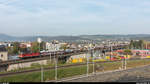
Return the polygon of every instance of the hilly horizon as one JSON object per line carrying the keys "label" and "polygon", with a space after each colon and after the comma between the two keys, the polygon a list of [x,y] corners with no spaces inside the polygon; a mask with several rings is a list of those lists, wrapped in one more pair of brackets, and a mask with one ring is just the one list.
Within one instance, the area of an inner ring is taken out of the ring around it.
{"label": "hilly horizon", "polygon": [[112,40],[117,39],[129,39],[140,40],[138,39],[146,40],[150,40],[150,34],[129,34],[125,35],[121,34],[123,35],[119,34],[111,34],[107,35],[109,34],[105,34],[89,35],[85,35],[71,36],[67,35],[57,36],[13,36],[5,34],[0,33],[0,41],[36,41],[38,37],[42,38],[43,41],[60,40],[58,41],[70,41],[85,40],[101,40],[112,39],[110,40],[114,39]]}

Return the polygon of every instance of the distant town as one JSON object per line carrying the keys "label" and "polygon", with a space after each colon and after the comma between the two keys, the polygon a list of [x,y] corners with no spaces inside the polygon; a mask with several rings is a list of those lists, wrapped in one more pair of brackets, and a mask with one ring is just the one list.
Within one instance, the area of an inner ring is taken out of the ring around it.
{"label": "distant town", "polygon": [[[11,56],[17,56],[22,53],[35,53],[39,52],[39,48],[40,50],[40,52],[49,51],[49,52],[54,51],[68,51],[80,49],[80,50],[84,49],[88,49],[89,47],[100,46],[110,45],[114,46],[112,45],[125,44],[129,44],[129,42],[127,41],[112,41],[108,40],[100,42],[101,43],[96,43],[92,41],[88,41],[84,40],[86,41],[82,43],[75,43],[77,42],[72,43],[71,41],[71,43],[67,42],[60,42],[56,40],[54,40],[50,42],[41,41],[41,42],[42,43],[38,43],[38,41],[32,42],[0,42],[1,49],[3,47],[5,47],[8,53],[8,57],[9,55],[8,59],[7,59],[2,60],[1,58],[1,61],[8,60],[10,56],[10,60],[11,60]],[[42,40],[41,37],[40,39]],[[40,44],[40,46],[38,45]]]}

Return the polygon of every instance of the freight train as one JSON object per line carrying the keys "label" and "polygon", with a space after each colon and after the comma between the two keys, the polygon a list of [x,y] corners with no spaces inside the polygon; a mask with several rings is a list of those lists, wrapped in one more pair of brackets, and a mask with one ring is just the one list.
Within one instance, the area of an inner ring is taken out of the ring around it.
{"label": "freight train", "polygon": [[24,58],[31,58],[36,57],[49,56],[51,55],[52,56],[58,55],[69,54],[73,53],[82,52],[81,50],[73,50],[75,51],[71,50],[66,50],[64,51],[43,51],[35,53],[31,53],[23,52],[20,54],[19,53],[19,58],[23,59]]}
{"label": "freight train", "polygon": [[[38,57],[45,56],[51,56],[49,55],[54,56],[57,54],[58,55],[69,54],[73,53],[84,52],[88,51],[88,49],[83,49],[69,50],[70,49],[63,51],[43,51],[36,53],[21,53],[19,56],[19,58],[23,59],[24,58]],[[109,50],[110,48],[110,46],[102,46],[100,47],[95,47],[94,50],[97,49],[103,49],[103,52],[101,53],[104,53],[111,50]],[[113,50],[114,50],[118,47],[120,47],[118,45],[116,46],[112,46]]]}

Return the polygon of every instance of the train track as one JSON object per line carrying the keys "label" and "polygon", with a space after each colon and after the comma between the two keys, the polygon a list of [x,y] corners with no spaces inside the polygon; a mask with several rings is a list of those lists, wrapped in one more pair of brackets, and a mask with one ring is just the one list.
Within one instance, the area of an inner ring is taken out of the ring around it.
{"label": "train track", "polygon": [[[47,56],[39,57],[27,59],[22,59],[12,60],[4,62],[0,62],[0,66],[3,65],[7,65],[14,64],[28,62],[42,60],[51,58],[50,57],[48,54]],[[62,55],[57,55],[58,57],[62,56],[61,57],[73,55],[83,54],[83,52],[78,52],[80,53],[74,53]],[[54,56],[51,57],[54,58]]]}
{"label": "train track", "polygon": [[[30,58],[30,59],[17,59],[17,60],[9,60],[9,61],[0,62],[0,66],[3,66],[3,65],[17,64],[17,63],[31,62],[31,61],[38,61],[38,60],[43,60],[49,58],[50,55],[47,55],[47,56],[41,56],[41,57],[37,57],[37,58]],[[88,52],[89,50],[84,50],[84,51],[77,51],[76,53],[69,53],[69,54],[56,54],[56,56],[60,57],[69,56],[69,55],[78,55],[78,54],[82,54]],[[95,49],[91,49],[91,50],[105,50],[107,52],[107,51],[110,51],[110,47],[97,47]],[[113,47],[113,50],[121,49],[122,47],[124,47],[124,46],[115,46]],[[52,57],[54,57],[54,55]],[[126,46],[126,45],[125,45]]]}
{"label": "train track", "polygon": [[[42,71],[41,70],[39,67],[38,69],[24,70],[25,71],[12,72],[4,73],[0,74],[0,77],[2,77],[14,75],[25,73],[34,72]],[[58,69],[61,68],[66,68],[76,66],[80,66],[87,65],[87,63],[84,63],[80,64],[72,64],[63,66],[59,66],[57,67]],[[116,62],[120,62],[123,60],[118,60],[116,61],[107,61],[99,62],[95,62],[95,64],[108,63]],[[43,69],[46,71],[46,70],[55,69],[55,67],[54,67],[48,67]],[[127,59],[130,60],[140,60],[138,59]],[[89,64],[93,64],[93,62],[89,62]],[[149,60],[149,58],[144,58],[147,60]]]}

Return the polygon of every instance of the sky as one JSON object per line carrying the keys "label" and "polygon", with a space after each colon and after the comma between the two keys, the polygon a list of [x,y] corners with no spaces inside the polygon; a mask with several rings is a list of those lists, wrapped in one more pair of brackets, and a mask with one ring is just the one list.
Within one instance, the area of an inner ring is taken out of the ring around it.
{"label": "sky", "polygon": [[48,36],[69,35],[83,35],[88,34],[92,35],[97,34],[150,34],[150,0],[0,0],[0,33],[2,33],[15,36],[34,36],[39,35]]}

